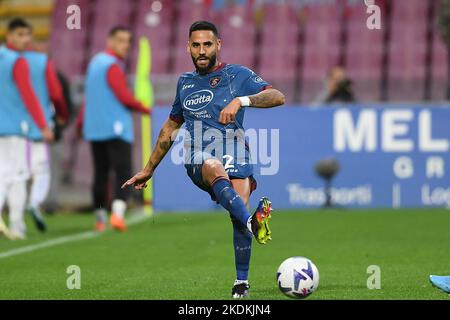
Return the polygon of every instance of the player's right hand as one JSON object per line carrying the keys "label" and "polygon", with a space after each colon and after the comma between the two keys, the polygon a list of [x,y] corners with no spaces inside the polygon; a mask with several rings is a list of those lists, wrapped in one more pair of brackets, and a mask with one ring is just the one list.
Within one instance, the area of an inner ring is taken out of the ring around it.
{"label": "player's right hand", "polygon": [[239,99],[238,98],[234,98],[220,113],[219,118],[219,123],[226,125],[235,121],[236,115],[241,107],[241,103]]}
{"label": "player's right hand", "polygon": [[141,190],[147,187],[147,181],[152,178],[152,173],[144,170],[139,172],[134,176],[123,184],[121,188],[123,189],[129,186],[133,186],[137,190]]}
{"label": "player's right hand", "polygon": [[41,129],[41,133],[42,137],[45,142],[50,143],[54,141],[54,134],[52,130],[48,127],[44,127],[46,128]]}

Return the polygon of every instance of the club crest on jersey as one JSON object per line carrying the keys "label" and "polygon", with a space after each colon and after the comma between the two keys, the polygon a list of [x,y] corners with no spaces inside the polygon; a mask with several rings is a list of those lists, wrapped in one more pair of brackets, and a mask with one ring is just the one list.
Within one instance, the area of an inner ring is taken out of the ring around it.
{"label": "club crest on jersey", "polygon": [[190,94],[184,99],[183,104],[184,108],[191,111],[197,111],[202,109],[206,107],[213,99],[214,95],[212,91],[204,89],[205,90],[200,90],[192,93]]}
{"label": "club crest on jersey", "polygon": [[220,77],[214,77],[210,79],[210,83],[209,81],[211,87],[214,88],[219,84],[222,78]]}
{"label": "club crest on jersey", "polygon": [[255,76],[253,79],[254,82],[256,83],[260,83],[264,81],[260,76]]}

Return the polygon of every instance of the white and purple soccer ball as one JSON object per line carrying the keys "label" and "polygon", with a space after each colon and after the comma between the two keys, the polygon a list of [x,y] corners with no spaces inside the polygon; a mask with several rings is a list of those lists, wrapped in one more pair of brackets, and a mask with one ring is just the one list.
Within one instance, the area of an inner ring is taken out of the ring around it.
{"label": "white and purple soccer ball", "polygon": [[289,297],[299,299],[305,298],[311,294],[317,289],[319,282],[319,273],[317,268],[313,262],[307,258],[298,256],[299,257],[291,257],[282,262],[277,271],[277,284],[282,293]]}

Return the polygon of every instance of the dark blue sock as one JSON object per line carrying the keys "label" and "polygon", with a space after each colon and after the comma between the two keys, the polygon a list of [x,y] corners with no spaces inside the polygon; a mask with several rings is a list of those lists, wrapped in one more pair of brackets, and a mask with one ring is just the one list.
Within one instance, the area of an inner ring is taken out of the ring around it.
{"label": "dark blue sock", "polygon": [[238,221],[247,229],[247,222],[250,216],[250,214],[247,209],[242,199],[236,192],[233,188],[229,180],[220,178],[213,183],[212,188],[217,199],[222,206]]}
{"label": "dark blue sock", "polygon": [[237,221],[233,221],[233,239],[235,258],[235,264],[237,277],[236,280],[248,280],[248,276],[251,253],[252,236],[248,229],[241,227]]}

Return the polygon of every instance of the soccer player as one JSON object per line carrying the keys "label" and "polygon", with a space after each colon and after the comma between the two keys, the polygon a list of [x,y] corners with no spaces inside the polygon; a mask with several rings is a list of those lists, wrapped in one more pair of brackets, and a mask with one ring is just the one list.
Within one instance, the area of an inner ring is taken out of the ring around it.
{"label": "soccer player", "polygon": [[25,239],[26,226],[23,219],[26,203],[26,182],[29,177],[29,172],[27,164],[27,137],[29,133],[29,117],[30,115],[41,134],[44,141],[51,142],[53,138],[53,133],[46,121],[42,107],[31,84],[29,65],[22,54],[31,43],[31,34],[29,26],[22,20],[16,19],[9,22],[6,38],[6,46],[0,47],[0,168],[0,213],[6,200],[8,201],[10,220],[10,232],[6,232],[2,225],[3,233],[13,239]]}
{"label": "soccer player", "polygon": [[[138,190],[145,188],[147,182],[153,175],[158,165],[167,153],[173,143],[177,131],[184,122],[187,130],[185,139],[187,144],[185,167],[188,175],[195,185],[210,194],[211,198],[221,204],[230,214],[234,232],[233,238],[236,270],[237,276],[232,289],[232,298],[248,297],[249,292],[248,274],[251,252],[252,234],[259,244],[264,244],[272,238],[268,223],[271,216],[271,202],[266,198],[262,198],[254,214],[250,215],[247,206],[250,194],[256,187],[249,151],[243,135],[243,120],[246,107],[269,108],[284,104],[285,98],[281,92],[273,88],[251,70],[243,66],[219,62],[218,55],[221,49],[221,42],[216,26],[208,21],[197,21],[190,26],[187,50],[190,54],[196,70],[182,74],[178,81],[176,96],[170,116],[161,129],[156,145],[145,168],[126,182],[122,187],[133,186]],[[212,133],[211,128],[221,135],[208,142],[207,132]],[[202,144],[198,148],[198,140]]]}
{"label": "soccer player", "polygon": [[[55,114],[59,125],[63,125],[68,119],[68,110],[63,93],[62,88],[55,70],[53,63],[45,53],[31,50],[24,51],[23,56],[29,64],[32,85],[43,109],[46,120],[53,130],[55,126],[54,119]],[[29,132],[27,136],[29,141],[29,164],[32,183],[30,188],[27,212],[33,217],[36,227],[43,233],[46,229],[46,224],[40,211],[40,207],[47,197],[50,186],[50,153],[48,144],[44,141],[41,133],[30,117],[28,122]],[[23,21],[24,25],[28,28],[31,34],[33,29]]]}
{"label": "soccer player", "polygon": [[130,195],[128,191],[121,189],[121,182],[131,174],[133,130],[132,111],[136,111],[145,114],[149,114],[149,109],[135,99],[127,87],[126,77],[124,71],[124,61],[130,51],[132,39],[131,31],[125,27],[118,26],[111,29],[107,39],[107,49],[95,55],[89,63],[86,77],[85,88],[86,97],[85,106],[79,116],[78,121],[78,127],[82,127],[85,140],[90,141],[94,165],[94,172],[93,195],[96,218],[96,223],[95,227],[97,231],[104,231],[106,227],[107,211],[107,190],[110,168],[114,171],[116,179],[110,224],[118,231],[126,231],[124,216],[127,204],[126,202]]}

